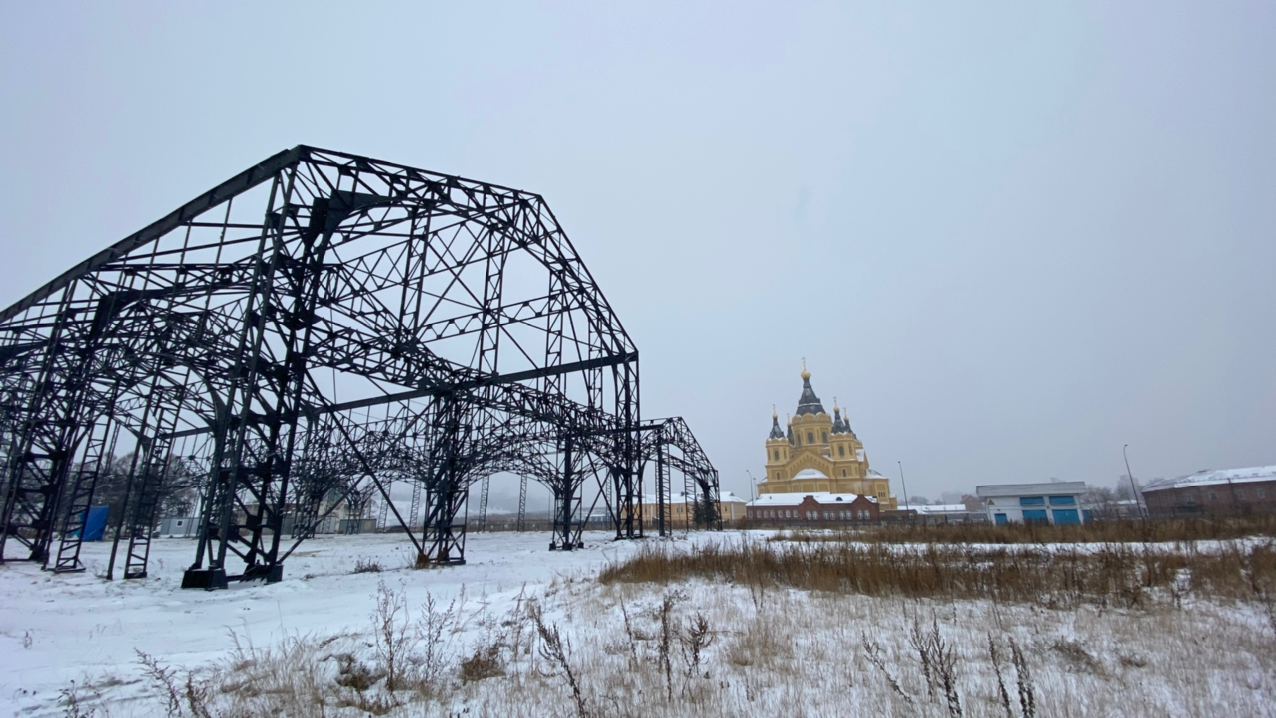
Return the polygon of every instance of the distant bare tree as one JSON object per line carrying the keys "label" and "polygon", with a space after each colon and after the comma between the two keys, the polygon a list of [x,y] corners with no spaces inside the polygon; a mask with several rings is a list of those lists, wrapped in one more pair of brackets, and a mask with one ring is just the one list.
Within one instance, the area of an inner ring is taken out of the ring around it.
{"label": "distant bare tree", "polygon": [[1115,516],[1118,512],[1117,503],[1120,499],[1118,492],[1113,489],[1099,486],[1087,485],[1086,493],[1082,497],[1083,504],[1094,512],[1098,516]]}
{"label": "distant bare tree", "polygon": [[1116,481],[1114,489],[1117,498],[1121,500],[1126,500],[1133,499],[1134,495],[1131,486],[1130,478],[1126,475],[1121,475]]}

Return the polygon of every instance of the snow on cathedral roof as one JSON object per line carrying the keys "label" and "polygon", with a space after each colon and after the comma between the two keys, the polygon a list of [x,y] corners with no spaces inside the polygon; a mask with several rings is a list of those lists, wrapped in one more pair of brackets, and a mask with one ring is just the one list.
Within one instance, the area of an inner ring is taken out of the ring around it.
{"label": "snow on cathedral roof", "polygon": [[829,477],[818,469],[808,468],[799,472],[795,475],[793,480],[816,479],[828,479]]}
{"label": "snow on cathedral roof", "polygon": [[1276,481],[1276,465],[1267,466],[1216,470],[1202,470],[1189,475],[1173,479],[1162,479],[1151,482],[1140,489],[1144,492],[1187,487],[1220,485],[1232,483],[1244,483],[1268,481]]}

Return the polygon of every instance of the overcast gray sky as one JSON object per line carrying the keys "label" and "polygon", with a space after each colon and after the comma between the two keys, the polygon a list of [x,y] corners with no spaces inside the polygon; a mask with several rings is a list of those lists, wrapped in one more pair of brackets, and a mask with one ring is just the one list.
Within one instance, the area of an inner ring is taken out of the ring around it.
{"label": "overcast gray sky", "polygon": [[660,3],[550,5],[325,3],[5,3],[0,11],[1,305],[9,305],[49,278],[254,162],[303,142],[525,188],[545,195],[641,350],[644,415],[684,414],[722,472],[724,487],[748,495],[746,469],[760,475],[771,407],[794,411],[804,355],[827,407],[838,396],[876,468],[894,477],[902,459],[911,491],[931,496],[984,483],[1060,478],[1110,484],[1123,472],[1121,445],[1128,442],[1136,477],[1171,476],[1204,468],[1276,463],[1276,4],[1266,2],[924,3]]}

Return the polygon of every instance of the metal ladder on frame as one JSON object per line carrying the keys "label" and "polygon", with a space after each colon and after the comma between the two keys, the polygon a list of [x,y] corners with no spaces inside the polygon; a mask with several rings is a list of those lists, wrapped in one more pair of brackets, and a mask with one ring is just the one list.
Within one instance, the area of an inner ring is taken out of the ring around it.
{"label": "metal ladder on frame", "polygon": [[67,509],[63,516],[60,541],[52,571],[58,573],[83,572],[84,567],[79,558],[88,517],[99,476],[112,455],[120,429],[107,417],[94,425],[89,435],[81,462],[73,471],[73,477],[67,499]]}
{"label": "metal ladder on frame", "polygon": [[123,579],[146,578],[152,530],[162,494],[163,485],[169,462],[178,412],[174,411],[153,438],[148,449],[137,500],[130,525],[130,536]]}

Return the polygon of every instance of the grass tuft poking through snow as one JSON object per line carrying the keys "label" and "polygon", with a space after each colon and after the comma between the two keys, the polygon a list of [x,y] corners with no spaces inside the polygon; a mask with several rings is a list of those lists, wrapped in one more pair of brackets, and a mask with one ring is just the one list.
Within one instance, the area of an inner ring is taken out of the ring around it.
{"label": "grass tuft poking through snow", "polygon": [[380,563],[374,560],[366,558],[359,558],[356,562],[352,570],[353,574],[372,573],[380,573],[382,570]]}

